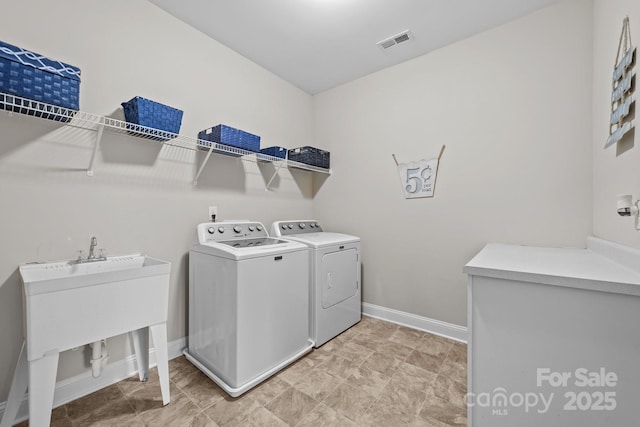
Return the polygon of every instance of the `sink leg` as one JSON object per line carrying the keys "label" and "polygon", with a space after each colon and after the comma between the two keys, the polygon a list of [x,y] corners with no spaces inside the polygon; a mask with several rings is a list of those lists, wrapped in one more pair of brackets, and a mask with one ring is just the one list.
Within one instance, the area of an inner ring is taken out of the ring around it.
{"label": "sink leg", "polygon": [[2,419],[0,423],[0,427],[9,427],[13,425],[20,406],[27,389],[29,376],[28,371],[27,356],[26,343],[23,342],[11,385],[9,396],[5,408]]}
{"label": "sink leg", "polygon": [[59,352],[54,350],[46,354],[41,358],[29,362],[29,425],[32,427],[49,426],[51,417],[59,356]]}
{"label": "sink leg", "polygon": [[147,381],[148,377],[149,363],[149,329],[147,327],[132,331],[130,333],[133,342],[137,365],[140,381]]}
{"label": "sink leg", "polygon": [[170,395],[168,365],[167,332],[166,334],[166,323],[162,323],[150,327],[150,329],[154,344],[158,371],[163,401],[163,405],[167,405],[170,401]]}

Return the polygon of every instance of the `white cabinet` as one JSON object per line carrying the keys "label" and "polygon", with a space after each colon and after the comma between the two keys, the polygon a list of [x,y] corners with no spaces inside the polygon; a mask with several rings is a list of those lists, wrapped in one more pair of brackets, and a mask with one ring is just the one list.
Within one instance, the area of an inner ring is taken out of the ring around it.
{"label": "white cabinet", "polygon": [[473,427],[528,426],[610,426],[637,425],[637,407],[640,395],[640,251],[590,237],[586,249],[556,249],[497,244],[489,244],[465,266],[464,272],[469,274],[468,423]]}

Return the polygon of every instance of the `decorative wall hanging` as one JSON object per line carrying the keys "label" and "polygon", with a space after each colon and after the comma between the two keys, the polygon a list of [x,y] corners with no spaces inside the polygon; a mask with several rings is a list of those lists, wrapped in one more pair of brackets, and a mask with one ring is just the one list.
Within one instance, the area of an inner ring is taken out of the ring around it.
{"label": "decorative wall hanging", "polygon": [[443,145],[437,158],[433,158],[429,160],[421,160],[417,162],[403,163],[399,163],[396,158],[395,154],[391,154],[396,163],[406,199],[429,197],[433,197],[435,189],[438,167],[439,162],[445,148]]}
{"label": "decorative wall hanging", "polygon": [[609,136],[606,141],[605,148],[610,146],[621,140],[624,135],[635,126],[635,120],[630,113],[632,105],[635,101],[636,50],[635,46],[632,46],[629,22],[629,18],[627,16],[623,21],[623,26],[619,42],[612,78],[611,114],[609,128]]}

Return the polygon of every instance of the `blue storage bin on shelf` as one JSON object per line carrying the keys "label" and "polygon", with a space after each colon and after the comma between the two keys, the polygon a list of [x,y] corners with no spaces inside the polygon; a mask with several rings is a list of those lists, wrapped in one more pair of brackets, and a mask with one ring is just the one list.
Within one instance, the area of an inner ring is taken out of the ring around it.
{"label": "blue storage bin on shelf", "polygon": [[264,148],[260,150],[260,153],[279,158],[284,159],[286,158],[288,149],[278,146],[271,146],[273,147]]}
{"label": "blue storage bin on shelf", "polygon": [[[252,152],[260,152],[260,136],[255,135],[223,124],[218,125],[204,130],[198,133],[198,144],[201,149],[209,150],[212,142],[229,146]],[[224,151],[214,149],[214,151],[233,156],[240,156],[240,153],[231,153]]]}
{"label": "blue storage bin on shelf", "polygon": [[330,152],[309,146],[304,146],[289,150],[288,157],[289,160],[322,168],[329,169],[330,167]]}
{"label": "blue storage bin on shelf", "polygon": [[[73,112],[65,111],[50,106],[55,106],[75,111],[79,109],[80,68],[44,56],[4,42],[0,41],[0,92],[11,96],[3,96],[0,100],[0,109],[4,109],[61,121],[68,121],[73,116]],[[25,98],[50,105],[43,105],[14,98],[17,97]]]}
{"label": "blue storage bin on shelf", "polygon": [[[130,100],[121,104],[124,110],[125,120],[132,125],[137,125],[152,128],[141,130],[149,136],[164,140],[172,138],[172,135],[167,135],[167,133],[178,134],[180,130],[183,113],[183,111],[149,99],[137,96]],[[134,126],[127,126],[130,130],[142,131]]]}

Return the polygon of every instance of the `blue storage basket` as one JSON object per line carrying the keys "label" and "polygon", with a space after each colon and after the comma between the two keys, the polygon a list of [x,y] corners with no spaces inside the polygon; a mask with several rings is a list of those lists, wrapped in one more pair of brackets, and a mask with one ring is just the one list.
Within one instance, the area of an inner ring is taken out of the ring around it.
{"label": "blue storage basket", "polygon": [[261,153],[264,154],[271,156],[280,158],[285,159],[287,155],[287,149],[282,147],[277,146],[274,146],[266,148],[260,150]]}
{"label": "blue storage basket", "polygon": [[288,157],[289,160],[322,168],[329,169],[330,167],[330,152],[309,146],[305,146],[292,149],[289,150]]}
{"label": "blue storage basket", "polygon": [[[79,109],[80,68],[60,62],[10,44],[0,41],[0,92],[76,111]],[[49,118],[56,118],[66,121],[70,118],[70,113],[52,114],[48,106],[29,105],[25,102],[13,98],[11,104],[0,103],[0,108],[7,109],[33,115],[40,115],[39,111],[43,111],[42,117]],[[14,106],[19,104],[30,109],[22,111]]]}
{"label": "blue storage basket", "polygon": [[[256,152],[260,152],[260,136],[255,135],[232,127],[221,124],[204,130],[198,133],[199,145],[201,148],[209,150],[210,142],[227,145],[249,151]],[[230,153],[222,152],[226,154]]]}
{"label": "blue storage basket", "polygon": [[[129,123],[154,129],[151,131],[145,130],[146,133],[154,133],[153,130],[157,130],[171,133],[178,134],[180,130],[183,113],[183,111],[151,100],[137,96],[128,101],[121,104],[124,110],[125,120]],[[167,137],[163,137],[162,132],[157,132],[157,135],[150,136],[156,136],[160,139],[167,139]],[[138,130],[133,125],[129,129]]]}

